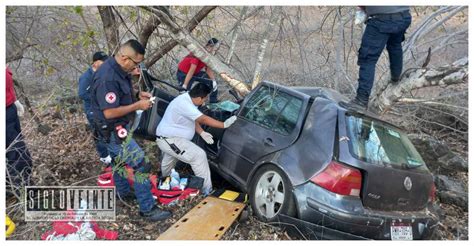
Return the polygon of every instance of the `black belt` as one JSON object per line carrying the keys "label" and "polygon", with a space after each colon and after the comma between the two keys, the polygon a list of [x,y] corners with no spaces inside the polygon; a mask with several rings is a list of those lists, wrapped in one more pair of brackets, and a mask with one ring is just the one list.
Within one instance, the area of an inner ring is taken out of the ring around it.
{"label": "black belt", "polygon": [[410,14],[409,10],[405,10],[405,11],[395,13],[379,14],[374,14],[369,16],[372,18],[376,18],[382,20],[400,20],[406,17],[410,16]]}
{"label": "black belt", "polygon": [[169,146],[177,155],[181,155],[185,153],[185,150],[181,151],[174,143],[170,143],[165,139],[168,139],[168,137],[158,136],[156,137],[159,139],[165,140],[165,141]]}

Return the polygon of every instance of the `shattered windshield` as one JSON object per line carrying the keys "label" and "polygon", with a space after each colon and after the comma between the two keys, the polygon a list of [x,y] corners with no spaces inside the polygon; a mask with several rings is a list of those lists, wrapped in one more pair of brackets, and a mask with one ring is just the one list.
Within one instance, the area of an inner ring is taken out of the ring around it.
{"label": "shattered windshield", "polygon": [[402,168],[413,168],[426,167],[424,162],[420,155],[410,141],[405,133],[401,132],[397,129],[381,122],[366,117],[362,117],[351,115],[347,115],[346,118],[348,134],[351,152],[354,157],[369,163],[382,164],[389,164],[401,167]]}

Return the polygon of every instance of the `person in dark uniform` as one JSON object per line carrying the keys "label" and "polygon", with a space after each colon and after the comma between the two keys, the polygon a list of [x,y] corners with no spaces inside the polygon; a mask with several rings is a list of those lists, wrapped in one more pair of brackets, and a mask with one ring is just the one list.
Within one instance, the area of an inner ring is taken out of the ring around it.
{"label": "person in dark uniform", "polygon": [[6,183],[11,185],[6,187],[7,194],[11,191],[15,194],[14,190],[24,186],[31,185],[30,179],[32,170],[32,161],[31,156],[21,134],[21,127],[18,115],[23,115],[24,109],[21,103],[17,100],[13,84],[13,76],[11,70],[7,66],[6,71],[6,134],[5,132],[6,140],[6,161],[7,167]]}
{"label": "person in dark uniform", "polygon": [[[136,40],[129,40],[120,47],[116,55],[112,58],[107,59],[101,67],[96,72],[94,76],[91,94],[91,106],[94,116],[94,122],[97,137],[103,138],[112,157],[112,166],[120,165],[125,163],[134,169],[135,173],[148,173],[151,167],[144,157],[144,153],[133,138],[126,138],[130,126],[129,123],[136,110],[146,110],[152,107],[152,103],[150,99],[151,94],[146,92],[139,92],[137,101],[134,95],[131,82],[131,74],[144,59],[145,50],[141,44]],[[155,200],[152,195],[150,181],[146,178],[138,178],[135,174],[134,190],[140,209],[140,215],[152,221],[162,220],[168,218],[172,213],[159,209],[155,204]],[[115,171],[113,176],[117,191],[117,195],[121,197],[129,198],[130,188],[127,178]]]}
{"label": "person in dark uniform", "polygon": [[390,83],[397,83],[400,79],[403,66],[403,52],[401,43],[405,40],[405,33],[411,23],[412,18],[410,13],[409,6],[364,6],[360,7],[365,11],[368,17],[367,24],[362,39],[358,56],[359,74],[357,94],[355,98],[350,102],[367,109],[370,94],[374,83],[375,70],[376,64],[383,50],[386,48],[389,56],[391,76]]}
{"label": "person in dark uniform", "polygon": [[[193,53],[190,53],[180,61],[178,65],[177,74],[177,79],[180,86],[189,91],[191,89],[194,82],[195,81],[201,82],[207,84],[212,90],[209,101],[210,103],[214,103],[218,102],[217,95],[218,95],[216,79],[213,71],[203,62],[198,58],[193,55]],[[219,40],[215,38],[211,38],[207,43],[205,47],[206,51],[213,55],[219,47]]]}
{"label": "person in dark uniform", "polygon": [[[92,65],[80,76],[79,81],[78,93],[79,97],[83,100],[84,112],[88,121],[90,128],[93,128],[93,114],[91,110],[90,93],[90,89],[93,78],[93,75],[108,57],[109,56],[102,51],[97,51],[99,52],[94,53],[92,59]],[[99,155],[100,161],[106,165],[109,165],[111,162],[111,157],[108,152],[107,148],[104,142],[97,138],[95,142],[97,152]]]}

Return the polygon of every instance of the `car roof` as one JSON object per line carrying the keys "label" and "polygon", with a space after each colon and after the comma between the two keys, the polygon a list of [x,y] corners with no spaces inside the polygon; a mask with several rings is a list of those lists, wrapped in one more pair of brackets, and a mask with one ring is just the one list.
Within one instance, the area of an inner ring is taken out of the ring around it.
{"label": "car roof", "polygon": [[342,102],[349,102],[348,98],[341,94],[335,90],[329,88],[317,87],[289,87],[292,89],[308,95],[314,98],[318,97],[322,97],[328,99],[329,99],[337,103]]}

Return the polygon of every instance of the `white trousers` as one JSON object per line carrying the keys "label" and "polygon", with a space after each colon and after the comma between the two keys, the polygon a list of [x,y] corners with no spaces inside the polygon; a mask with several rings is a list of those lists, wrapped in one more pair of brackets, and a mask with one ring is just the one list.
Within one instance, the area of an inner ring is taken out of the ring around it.
{"label": "white trousers", "polygon": [[[209,193],[212,189],[212,184],[210,174],[210,170],[206,154],[204,150],[189,140],[182,138],[175,137],[173,138],[167,138],[166,141],[163,139],[157,138],[156,143],[163,153],[163,157],[161,163],[161,170],[164,177],[170,175],[171,171],[175,166],[178,160],[189,164],[191,167],[195,175],[204,179],[204,182],[202,190],[205,194]],[[173,151],[169,145],[170,144],[174,144],[182,151],[181,154],[178,154]]]}

